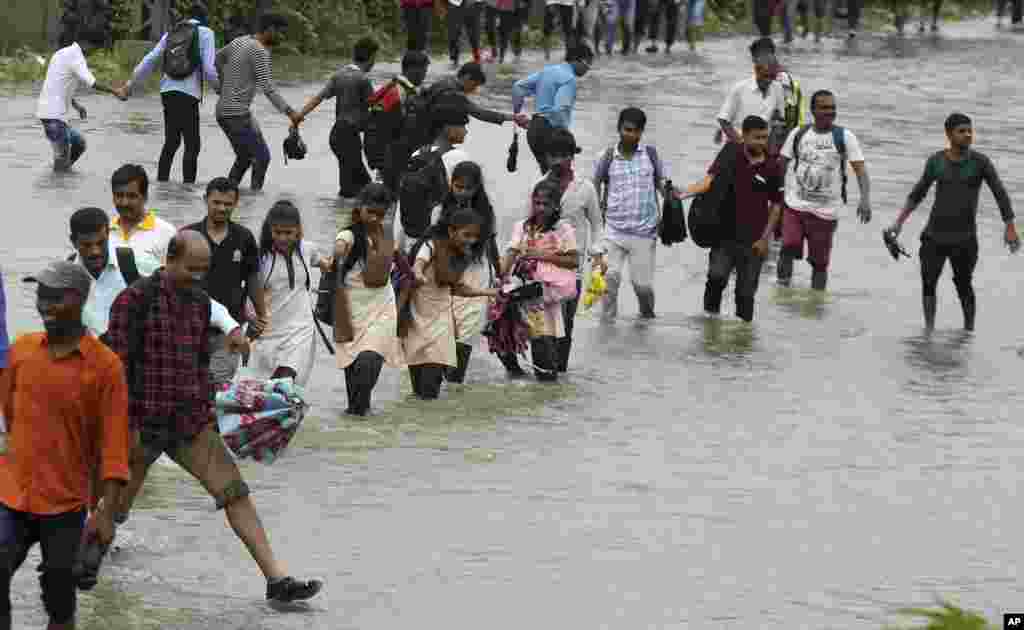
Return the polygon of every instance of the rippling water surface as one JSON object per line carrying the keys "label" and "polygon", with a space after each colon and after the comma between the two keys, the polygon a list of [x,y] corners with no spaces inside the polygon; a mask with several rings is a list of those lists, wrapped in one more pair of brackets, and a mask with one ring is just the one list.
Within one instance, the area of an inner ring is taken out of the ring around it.
{"label": "rippling water surface", "polygon": [[[1001,223],[989,192],[981,198],[978,333],[959,333],[959,307],[948,277],[940,286],[939,329],[930,339],[921,335],[917,261],[893,262],[880,244],[879,230],[893,219],[929,153],[944,146],[943,118],[955,108],[974,117],[978,147],[993,157],[1013,198],[1022,192],[1020,36],[995,31],[991,20],[949,26],[940,39],[866,37],[852,46],[835,39],[819,47],[803,40],[781,55],[808,92],[825,87],[837,92],[841,119],[862,141],[872,179],[875,221],[865,228],[855,221],[856,185],[838,231],[829,294],[820,300],[808,292],[809,270],[799,265],[795,290],[778,291],[767,268],[752,329],[728,319],[707,323],[699,316],[707,254],[691,245],[658,250],[657,322],[642,327],[635,322],[635,298],[624,288],[620,321],[610,330],[581,314],[569,379],[555,387],[506,382],[498,363],[479,350],[468,385],[429,405],[411,401],[406,375],[385,370],[370,420],[343,417],[344,378],[323,352],[311,386],[313,407],[289,457],[272,467],[243,467],[276,551],[294,574],[326,578],[325,592],[307,605],[283,613],[265,606],[260,572],[198,486],[172,465],[158,466],[98,588],[80,598],[82,628],[695,628],[880,628],[895,608],[949,595],[991,617],[1019,606],[1018,561],[1024,551],[1017,525],[1020,453],[1020,304],[1015,294],[1023,263],[1001,248]],[[89,94],[88,155],[72,175],[54,176],[31,96],[2,97],[0,157],[8,220],[0,244],[12,329],[21,332],[38,326],[22,276],[67,251],[67,219],[76,206],[110,206],[109,175],[122,162],[140,162],[153,174],[162,139],[162,111],[154,96],[123,103]],[[575,132],[585,151],[576,167],[586,172],[615,133],[616,113],[626,104],[648,111],[646,138],[657,142],[677,183],[697,180],[714,154],[713,121],[727,84],[748,75],[747,40],[709,41],[699,56],[603,58],[581,84]],[[338,226],[335,163],[327,145],[334,104],[328,103],[303,127],[311,154],[285,167],[279,150],[287,122],[260,97],[255,108],[275,154],[265,194],[244,196],[238,219],[255,230],[273,199],[291,195],[302,207],[308,236],[329,244]],[[511,130],[472,122],[466,150],[483,164],[506,238],[537,172],[526,151],[514,176],[503,169]],[[172,183],[152,186],[149,203],[177,226],[203,217],[201,192]],[[212,96],[205,101],[200,181],[227,171],[233,156],[212,115]],[[43,624],[32,555],[12,589],[18,623]],[[497,74],[484,96],[505,104],[513,74]],[[296,106],[320,86],[284,85],[283,94]],[[904,233],[910,245],[923,224],[923,209]],[[374,75],[384,80],[396,67],[385,64]],[[539,67],[540,58],[529,56],[522,71]]]}

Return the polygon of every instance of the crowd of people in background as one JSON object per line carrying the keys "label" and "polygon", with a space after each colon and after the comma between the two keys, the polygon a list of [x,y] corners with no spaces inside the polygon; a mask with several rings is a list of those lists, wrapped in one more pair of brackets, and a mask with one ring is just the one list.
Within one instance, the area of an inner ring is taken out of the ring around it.
{"label": "crowd of people in background", "polygon": [[[263,15],[257,29],[216,50],[202,2],[145,56],[123,87],[98,85],[87,65],[91,34],[69,34],[50,61],[37,112],[60,172],[82,158],[86,143],[67,121],[79,85],[127,99],[133,87],[160,66],[166,137],[157,172],[158,181],[170,180],[175,154],[184,141],[182,181],[194,184],[200,171],[199,99],[206,84],[219,94],[215,116],[237,157],[229,173],[210,178],[194,223],[173,227],[149,209],[149,176],[141,165],[122,165],[110,177],[114,217],[98,206],[80,207],[68,221],[73,253],[31,276],[45,332],[22,336],[9,348],[0,318],[0,394],[9,454],[0,467],[0,628],[10,627],[10,580],[34,542],[43,547],[42,591],[52,628],[73,628],[76,592],[95,583],[101,560],[127,516],[153,462],[164,454],[201,482],[267,579],[267,599],[284,603],[316,596],[323,582],[292,578],[274,554],[245,483],[211,416],[212,395],[232,381],[243,363],[257,378],[308,384],[321,346],[333,354],[347,385],[346,414],[366,416],[383,367],[408,370],[413,395],[425,401],[438,398],[446,384],[464,384],[474,350],[483,338],[511,378],[527,378],[525,355],[537,381],[556,382],[570,369],[574,322],[583,286],[606,276],[601,321],[615,326],[622,282],[629,276],[642,320],[654,319],[658,238],[679,201],[693,199],[689,224],[695,244],[709,251],[702,311],[719,318],[724,292],[734,274],[736,317],[751,322],[764,261],[778,240],[777,285],[792,286],[795,260],[809,261],[811,290],[825,291],[836,226],[847,204],[847,171],[858,177],[860,222],[871,221],[871,187],[863,151],[854,132],[836,124],[839,96],[822,88],[805,97],[801,84],[779,64],[771,38],[750,45],[753,74],[732,86],[714,121],[720,149],[702,179],[678,190],[670,185],[671,166],[645,135],[649,117],[641,107],[623,107],[617,117],[618,140],[601,150],[592,173],[575,170],[580,146],[572,130],[578,83],[593,68],[599,47],[585,43],[603,10],[609,55],[621,19],[624,53],[640,46],[639,24],[649,23],[652,53],[660,14],[665,13],[670,50],[680,7],[674,1],[548,2],[544,31],[550,37],[558,21],[566,44],[565,58],[515,82],[507,112],[482,108],[471,97],[488,79],[481,65],[479,19],[485,18],[494,48],[494,23],[500,23],[499,61],[510,43],[519,55],[524,4],[511,0],[450,4],[450,60],[459,63],[461,32],[468,32],[474,60],[426,87],[432,0],[401,0],[409,41],[398,76],[375,87],[369,77],[380,48],[371,37],[356,42],[351,60],[297,111],[274,88],[270,51],[288,23],[278,15]],[[999,202],[1009,249],[1020,248],[1011,205],[991,160],[972,148],[973,126],[968,116],[954,112],[945,123],[950,147],[931,156],[898,219],[884,234],[896,257],[900,230],[934,182],[940,191],[920,241],[924,323],[934,328],[937,280],[949,258],[967,329],[974,329],[976,303],[971,277],[978,255],[976,217],[981,182],[987,183]],[[265,185],[271,152],[250,107],[260,91],[296,130],[325,100],[335,100],[336,118],[327,141],[336,157],[339,195],[353,207],[350,222],[331,235],[307,234],[300,208],[288,200],[271,204],[257,235],[232,219],[245,173],[256,191]],[[483,168],[463,149],[471,119],[523,128],[540,175],[521,199],[524,211],[502,247]],[[687,1],[687,32],[700,26],[703,1]],[[43,416],[54,420],[47,433],[23,428]],[[193,57],[179,58],[180,43],[195,43]]]}

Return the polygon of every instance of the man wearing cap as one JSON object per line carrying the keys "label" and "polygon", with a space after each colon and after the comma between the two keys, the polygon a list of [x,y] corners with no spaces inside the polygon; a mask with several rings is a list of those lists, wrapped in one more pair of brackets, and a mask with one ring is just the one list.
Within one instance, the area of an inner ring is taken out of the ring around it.
{"label": "man wearing cap", "polygon": [[111,543],[114,533],[113,510],[119,500],[122,486],[129,478],[128,392],[122,362],[115,353],[87,332],[81,314],[92,279],[82,266],[66,261],[55,262],[25,281],[36,283],[36,305],[46,331],[21,336],[10,350],[9,365],[0,378],[0,404],[7,422],[7,450],[0,461],[0,630],[12,628],[10,592],[11,580],[35,542],[42,546],[41,585],[43,603],[49,617],[49,629],[74,629],[77,597],[73,568],[83,533],[93,470],[98,470],[103,500],[95,515],[96,536],[103,545]]}
{"label": "man wearing cap", "polygon": [[488,109],[482,107],[468,97],[476,94],[482,86],[486,84],[487,77],[479,63],[471,62],[463,65],[456,75],[440,79],[427,88],[425,96],[429,103],[441,99],[449,101],[460,101],[468,116],[481,121],[499,125],[511,121],[526,129],[529,123],[529,117],[523,113],[506,113]]}
{"label": "man wearing cap", "polygon": [[588,72],[593,62],[593,52],[586,44],[578,43],[571,47],[564,63],[548,65],[544,69],[514,83],[512,93],[514,114],[519,114],[523,108],[525,98],[532,95],[535,99],[535,112],[527,130],[527,141],[542,173],[546,174],[550,168],[546,158],[546,143],[553,129],[558,128],[567,129],[571,128],[577,93],[577,80]]}
{"label": "man wearing cap", "polygon": [[740,142],[740,134],[735,127],[749,116],[757,116],[771,123],[775,120],[782,120],[786,109],[786,104],[784,88],[776,79],[778,68],[774,44],[770,38],[765,37],[755,41],[749,48],[754,65],[754,76],[736,83],[730,90],[717,117],[720,128],[716,133],[716,143],[721,143],[723,135],[730,142]]}

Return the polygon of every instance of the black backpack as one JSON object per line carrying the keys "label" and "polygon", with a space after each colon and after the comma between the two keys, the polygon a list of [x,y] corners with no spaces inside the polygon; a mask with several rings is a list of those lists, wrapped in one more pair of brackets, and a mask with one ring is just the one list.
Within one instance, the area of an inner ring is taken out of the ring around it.
{"label": "black backpack", "polygon": [[722,213],[732,211],[735,203],[735,166],[742,146],[736,143],[729,143],[722,150],[719,157],[719,172],[713,179],[709,190],[696,196],[691,203],[688,215],[689,232],[694,243],[701,248],[714,248],[722,241]]}
{"label": "black backpack", "polygon": [[188,79],[202,64],[199,41],[199,33],[197,25],[189,21],[184,21],[179,23],[168,33],[163,54],[163,71],[168,77],[178,80]]}
{"label": "black backpack", "polygon": [[446,171],[442,158],[445,150],[428,146],[424,146],[421,150],[414,154],[410,159],[399,186],[399,200],[402,229],[411,238],[419,238],[425,234],[429,228],[433,208],[441,202],[448,188]]}

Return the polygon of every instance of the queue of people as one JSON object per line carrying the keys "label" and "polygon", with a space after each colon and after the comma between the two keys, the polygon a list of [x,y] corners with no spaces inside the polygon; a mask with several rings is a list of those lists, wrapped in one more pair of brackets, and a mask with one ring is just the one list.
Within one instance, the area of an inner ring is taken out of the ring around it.
{"label": "queue of people", "polygon": [[[856,213],[863,224],[871,220],[871,189],[862,149],[853,131],[837,125],[837,95],[820,89],[809,97],[809,125],[800,85],[779,66],[771,39],[752,44],[753,77],[735,84],[716,119],[723,146],[702,179],[678,191],[669,185],[671,169],[645,137],[646,112],[630,106],[619,111],[616,143],[602,151],[591,174],[577,173],[574,161],[581,149],[571,128],[579,80],[588,74],[596,53],[578,40],[569,45],[565,62],[548,66],[514,84],[510,112],[483,109],[469,98],[487,79],[476,61],[424,89],[429,57],[416,48],[403,55],[401,75],[375,89],[368,77],[379,47],[369,38],[356,42],[352,59],[298,112],[272,86],[269,53],[284,23],[267,14],[255,36],[237,38],[210,59],[209,46],[182,80],[166,73],[161,88],[168,130],[157,178],[166,178],[181,138],[186,142],[184,180],[194,183],[197,169],[195,87],[209,81],[220,94],[216,115],[238,158],[228,175],[209,180],[201,219],[179,230],[148,209],[149,178],[142,166],[124,165],[110,178],[114,218],[97,206],[78,209],[68,223],[74,254],[32,275],[45,332],[21,337],[9,350],[0,343],[0,394],[13,458],[0,468],[0,590],[0,628],[10,627],[9,580],[36,541],[47,555],[41,584],[52,627],[74,627],[75,591],[95,583],[99,562],[128,516],[153,462],[164,453],[203,484],[267,580],[266,599],[285,602],[313,598],[324,584],[291,577],[274,554],[245,482],[211,419],[212,393],[231,382],[243,361],[258,378],[308,383],[322,344],[331,352],[346,381],[348,414],[366,416],[382,369],[407,369],[413,394],[422,401],[437,400],[446,384],[464,384],[474,349],[484,337],[510,378],[525,378],[525,354],[537,380],[556,383],[570,368],[573,325],[587,270],[608,275],[601,322],[615,325],[621,284],[628,272],[643,320],[655,318],[654,274],[659,232],[669,202],[694,197],[716,214],[702,310],[718,318],[724,293],[734,272],[736,317],[752,322],[763,263],[774,240],[782,239],[776,282],[786,288],[806,247],[812,290],[825,291],[834,235],[847,201],[847,170],[857,175],[860,198]],[[974,329],[976,306],[971,277],[978,255],[975,218],[981,182],[986,182],[998,199],[1011,252],[1020,248],[1010,202],[990,159],[972,149],[973,127],[969,118],[956,112],[945,122],[950,147],[931,156],[901,215],[884,234],[892,242],[934,182],[941,190],[921,240],[924,324],[935,326],[935,285],[949,258],[967,329]],[[338,100],[330,144],[338,161],[339,195],[353,200],[351,220],[323,247],[304,230],[301,209],[288,200],[272,203],[257,235],[232,220],[243,174],[252,168],[252,187],[263,187],[270,152],[249,107],[258,88],[296,127],[326,99]],[[481,167],[462,149],[471,119],[523,127],[541,175],[524,197],[524,213],[500,249],[494,209]],[[63,120],[78,84],[95,87],[80,45],[71,41],[54,56],[40,100],[40,116],[60,170],[69,168],[85,148]],[[40,451],[44,443],[22,428],[33,413],[59,418],[69,429],[46,437],[45,447],[68,455],[55,459]],[[326,291],[333,303],[333,336],[320,335],[313,294]],[[140,81],[166,51],[173,32],[142,60],[131,82]],[[208,40],[198,2],[188,23],[200,43]],[[411,0],[404,7],[408,24],[423,23],[425,7]],[[53,408],[59,392],[77,391],[80,406]],[[568,20],[567,4],[553,3],[552,19]],[[99,547],[98,559],[82,565],[80,550]],[[129,85],[104,90],[126,99]],[[533,117],[524,112],[528,98],[534,99]]]}

